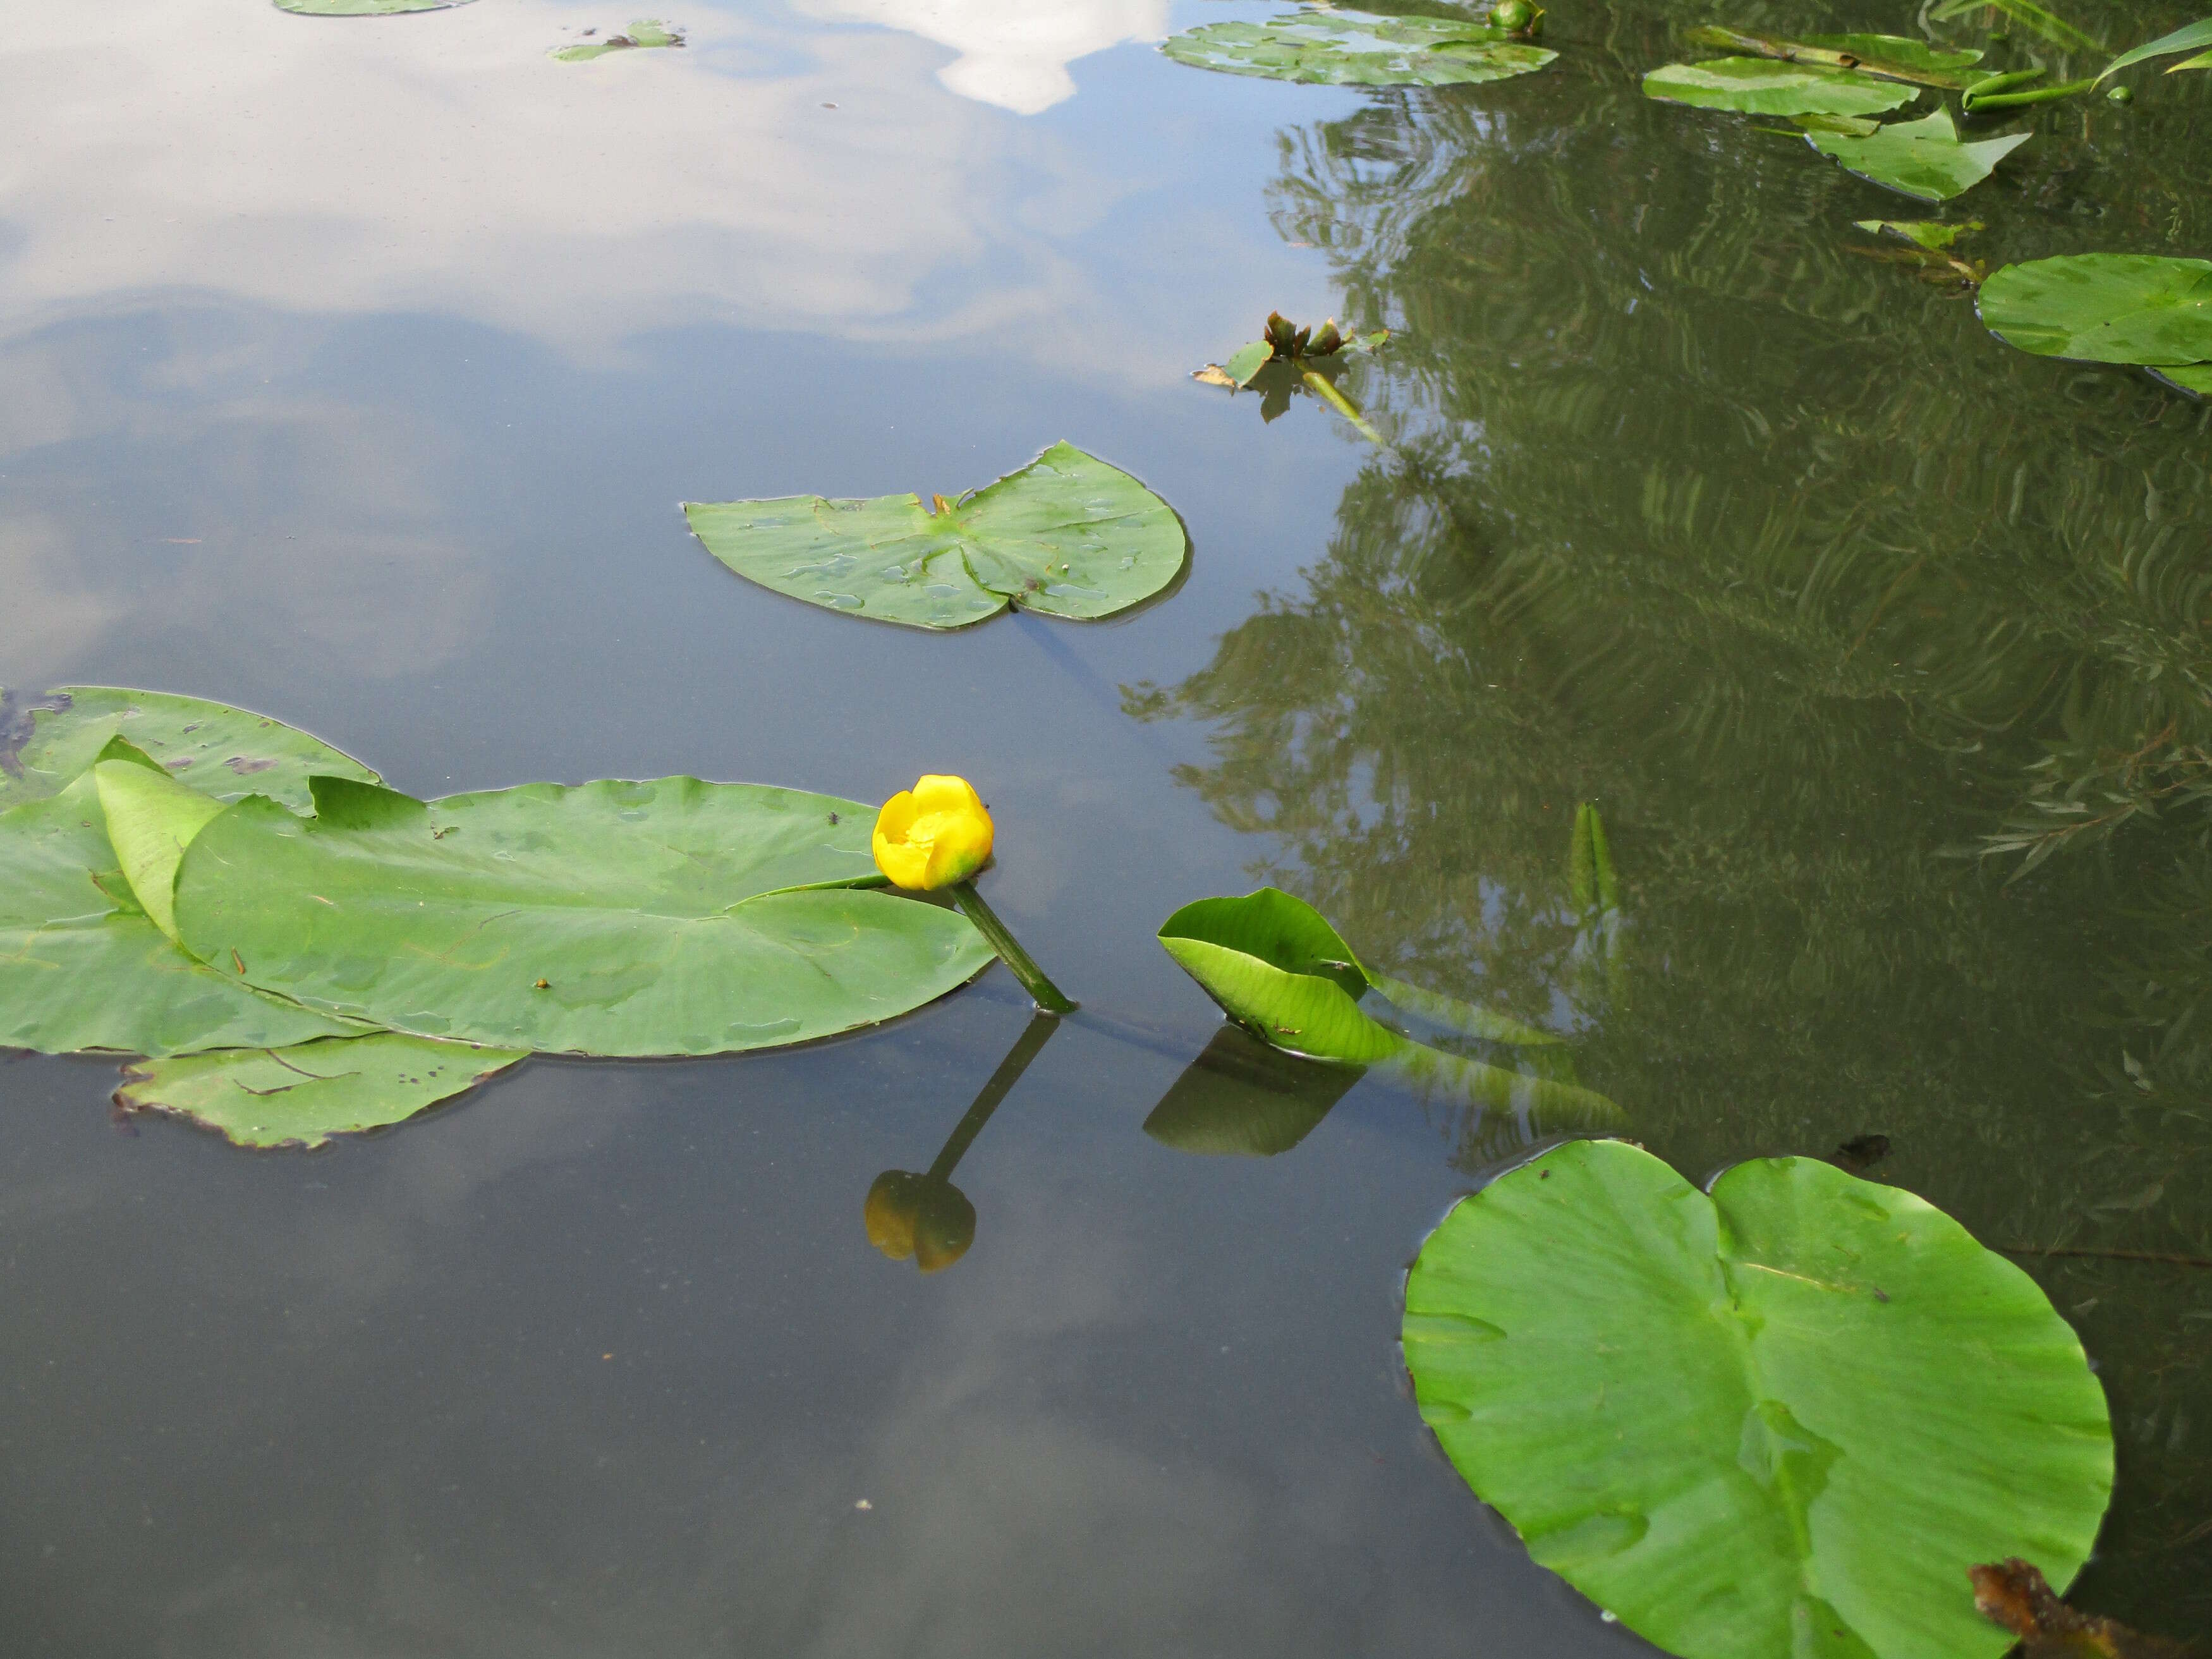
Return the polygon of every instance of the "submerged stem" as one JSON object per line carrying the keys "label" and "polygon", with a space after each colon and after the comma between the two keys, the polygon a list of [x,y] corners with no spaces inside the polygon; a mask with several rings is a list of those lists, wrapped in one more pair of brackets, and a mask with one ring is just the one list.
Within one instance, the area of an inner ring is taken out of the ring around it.
{"label": "submerged stem", "polygon": [[1042,1012],[1054,1015],[1073,1012],[1078,1005],[1066,996],[1023,948],[969,881],[963,880],[953,884],[951,890],[958,906],[993,947]]}

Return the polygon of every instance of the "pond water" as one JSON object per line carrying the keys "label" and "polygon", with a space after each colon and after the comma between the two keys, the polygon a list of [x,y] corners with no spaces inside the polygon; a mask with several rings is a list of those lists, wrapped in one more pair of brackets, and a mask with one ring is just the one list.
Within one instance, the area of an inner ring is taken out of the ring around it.
{"label": "pond water", "polygon": [[[678,1063],[532,1062],[417,1122],[311,1153],[249,1154],[174,1121],[112,1116],[112,1060],[0,1055],[0,1285],[8,1309],[0,1446],[0,1647],[73,1659],[345,1659],[378,1656],[1628,1654],[1650,1650],[1538,1567],[1442,1459],[1413,1406],[1396,1340],[1405,1264],[1449,1203],[1528,1150],[1529,1128],[1360,1080],[1276,1157],[1199,1156],[1145,1128],[1162,1097],[1235,1114],[1239,1061],[1192,1071],[1218,1018],[1151,936],[1177,904],[1272,880],[1316,902],[1376,967],[1571,1032],[1580,1075],[1685,1174],[1886,1134],[1876,1176],[1927,1196],[1994,1245],[2107,1253],[2021,1257],[2081,1334],[2112,1401],[2119,1486],[2081,1602],[2177,1636],[2212,1626],[2212,1273],[2128,1256],[2212,1254],[2212,861],[2198,786],[2212,742],[2207,409],[2136,372],[2034,359],[1990,339],[1966,300],[1875,258],[1852,220],[1913,210],[1748,120],[1648,102],[1637,77],[1674,56],[1678,8],[1559,1],[1550,70],[1496,86],[1370,94],[1202,73],[1152,49],[1169,28],[1273,9],[1212,0],[817,0],[690,6],[688,47],[556,65],[545,52],[630,15],[577,0],[501,0],[392,20],[302,19],[252,0],[120,0],[11,17],[0,47],[12,137],[0,202],[0,683],[149,686],[255,707],[319,733],[422,796],[532,781],[696,773],[880,798],[928,769],[977,780],[1000,825],[990,899],[1088,1010],[1146,1025],[1142,1042],[1085,1018],[1054,1032],[959,1164],[978,1229],[965,1259],[927,1278],[870,1247],[861,1203],[879,1171],[927,1169],[1030,1021],[1004,971],[890,1028],[796,1052]],[[744,584],[690,540],[679,501],[960,491],[1065,438],[1136,473],[1182,514],[1194,551],[1180,591],[1116,624],[1006,620],[950,637],[860,623]],[[1966,200],[1990,263],[2073,251],[2212,253],[2208,76],[2026,112],[2040,136]],[[1378,449],[1310,398],[1276,412],[1185,378],[1251,337],[1269,308],[1401,331],[1342,380],[1389,444]],[[1611,981],[1594,986],[1565,894],[1577,802],[1602,810],[1626,915]],[[1907,5],[1751,4],[1712,21],[1911,30]],[[2118,46],[2189,20],[2112,3],[2068,14]],[[2100,820],[2028,873],[1989,836]]]}

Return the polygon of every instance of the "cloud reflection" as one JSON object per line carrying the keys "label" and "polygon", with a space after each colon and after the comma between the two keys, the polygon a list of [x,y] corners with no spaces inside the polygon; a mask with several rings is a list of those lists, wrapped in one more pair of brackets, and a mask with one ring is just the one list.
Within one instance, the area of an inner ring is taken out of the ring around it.
{"label": "cloud reflection", "polygon": [[1166,0],[1061,0],[1048,5],[1031,0],[807,0],[806,9],[817,15],[879,23],[950,46],[961,55],[937,76],[946,88],[960,95],[1026,115],[1036,114],[1073,96],[1077,89],[1067,66],[1073,60],[1126,42],[1158,40],[1168,32]]}
{"label": "cloud reflection", "polygon": [[[592,351],[592,342],[679,322],[738,319],[757,326],[965,332],[1058,306],[1074,276],[1029,224],[1114,193],[1066,177],[1066,156],[1014,145],[1020,130],[933,85],[937,52],[903,34],[840,29],[751,8],[690,15],[686,51],[617,55],[586,64],[556,64],[546,52],[613,15],[557,0],[523,0],[392,20],[307,20],[237,0],[118,0],[103,12],[100,49],[86,51],[80,21],[64,10],[26,13],[0,39],[0,86],[8,89],[13,139],[0,174],[0,327],[15,332],[107,297],[195,289],[315,312],[428,310],[464,314]],[[1015,108],[1062,96],[1066,60],[1151,27],[1160,0],[1100,0],[1044,9],[1026,25],[1012,7],[854,2],[840,16],[867,14],[960,46],[947,84]]]}

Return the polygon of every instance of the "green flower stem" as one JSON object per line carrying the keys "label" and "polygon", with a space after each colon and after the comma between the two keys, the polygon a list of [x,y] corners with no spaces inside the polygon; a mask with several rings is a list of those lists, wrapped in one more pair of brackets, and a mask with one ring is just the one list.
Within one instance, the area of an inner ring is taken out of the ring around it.
{"label": "green flower stem", "polygon": [[1315,371],[1302,371],[1304,382],[1318,396],[1329,404],[1362,434],[1378,447],[1385,447],[1382,436],[1366,420],[1356,406],[1326,377]]}
{"label": "green flower stem", "polygon": [[951,890],[957,905],[994,948],[1043,1012],[1057,1015],[1073,1012],[1078,1006],[1065,995],[1022,947],[994,910],[985,902],[970,881],[963,880],[952,884]]}

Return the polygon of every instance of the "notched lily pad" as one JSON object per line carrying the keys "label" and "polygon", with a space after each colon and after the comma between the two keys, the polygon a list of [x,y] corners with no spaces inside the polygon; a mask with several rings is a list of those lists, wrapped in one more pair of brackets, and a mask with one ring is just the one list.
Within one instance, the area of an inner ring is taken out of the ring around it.
{"label": "notched lily pad", "polygon": [[1558,54],[1500,28],[1429,17],[1377,15],[1345,9],[1283,15],[1262,23],[1228,21],[1208,24],[1168,38],[1160,49],[1176,61],[1206,69],[1304,82],[1359,85],[1444,85],[1487,82],[1530,72],[1553,62]]}
{"label": "notched lily pad", "polygon": [[2024,131],[1974,142],[1961,142],[1948,109],[1939,109],[1918,120],[1886,124],[1864,137],[1808,131],[1808,142],[1853,173],[1886,188],[1927,201],[1948,200],[1989,177],[2000,160],[2033,136]]}
{"label": "notched lily pad", "polygon": [[2112,1445],[2106,1402],[2076,1336],[2028,1277],[1921,1199],[1805,1158],[1740,1164],[1702,1193],[1650,1153],[1620,1141],[1579,1141],[1552,1150],[1460,1203],[1424,1245],[1407,1280],[1403,1346],[1421,1413],[1470,1486],[1518,1529],[1534,1557],[1651,1642],[1689,1659],[1771,1659],[1784,1653],[1854,1659],[1997,1659],[2012,1639],[1977,1615],[1966,1575],[1976,1564],[2020,1554],[2066,1583],[2087,1559],[2112,1490]]}
{"label": "notched lily pad", "polygon": [[582,62],[626,51],[659,48],[680,48],[688,45],[684,33],[653,18],[633,21],[626,32],[556,50],[550,53],[556,62]]}
{"label": "notched lily pad", "polygon": [[147,1062],[131,1067],[114,1100],[126,1109],[174,1115],[219,1132],[236,1146],[318,1147],[331,1137],[395,1124],[437,1103],[464,1092],[526,1057],[523,1053],[377,1033],[308,1042],[284,1048],[232,1049]]}
{"label": "notched lily pad", "polygon": [[1188,540],[1172,509],[1131,476],[1063,441],[1013,474],[951,502],[937,496],[934,514],[913,494],[855,500],[801,496],[684,506],[690,528],[711,553],[738,574],[769,588],[828,609],[908,626],[943,630],[981,623],[1012,605],[1065,618],[1092,621],[1129,609],[1169,587],[1184,568]]}
{"label": "notched lily pad", "polygon": [[1920,95],[1917,87],[1844,70],[1759,58],[1739,57],[1662,66],[1644,76],[1643,91],[1650,98],[1700,107],[1768,115],[1869,115],[1897,108]]}

